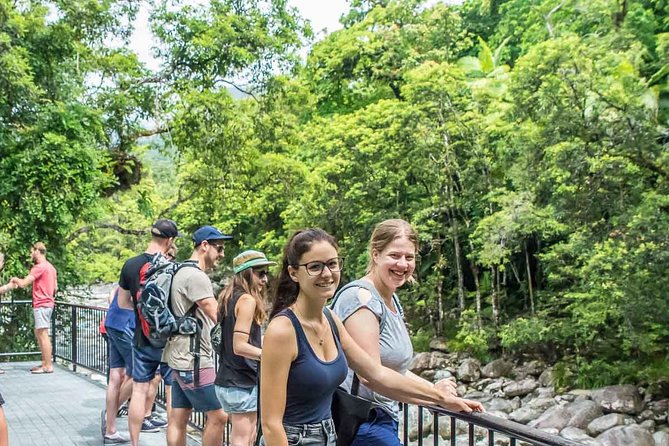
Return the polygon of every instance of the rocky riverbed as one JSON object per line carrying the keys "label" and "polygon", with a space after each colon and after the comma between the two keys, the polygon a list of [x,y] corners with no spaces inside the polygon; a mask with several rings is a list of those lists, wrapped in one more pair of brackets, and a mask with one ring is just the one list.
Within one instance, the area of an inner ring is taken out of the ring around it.
{"label": "rocky riverbed", "polygon": [[[411,368],[414,373],[433,381],[453,376],[457,381],[459,394],[482,402],[490,414],[539,429],[585,445],[612,446],[669,446],[669,381],[663,386],[654,386],[654,391],[648,386],[620,385],[594,389],[572,389],[557,393],[553,381],[552,368],[541,361],[532,360],[520,365],[504,357],[483,365],[475,359],[444,351],[434,350],[415,355]],[[432,417],[425,413],[422,435],[431,445],[433,432]],[[439,435],[446,440],[450,436],[450,423],[441,422],[439,426]],[[476,433],[477,444],[488,444],[485,430]],[[417,428],[410,430],[410,440],[415,441],[419,435]],[[499,438],[495,443],[501,446],[508,444],[508,440]],[[466,433],[466,423],[456,429]],[[460,435],[464,444],[468,444],[466,435]],[[432,347],[444,347],[438,342],[433,342]],[[409,426],[417,426],[417,422],[410,422]],[[414,413],[410,416],[415,419],[418,414]]]}

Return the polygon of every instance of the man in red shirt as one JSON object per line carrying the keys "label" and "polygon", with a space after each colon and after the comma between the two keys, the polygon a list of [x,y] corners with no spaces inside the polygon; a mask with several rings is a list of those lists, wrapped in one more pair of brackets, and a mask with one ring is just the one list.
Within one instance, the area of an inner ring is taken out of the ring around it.
{"label": "man in red shirt", "polygon": [[20,288],[25,288],[32,284],[32,301],[35,323],[35,334],[40,350],[42,358],[41,365],[31,368],[32,374],[53,373],[51,341],[49,337],[49,331],[53,309],[55,305],[55,294],[57,290],[57,273],[55,268],[46,258],[46,246],[41,242],[36,242],[31,249],[31,255],[34,265],[27,276],[22,279],[14,276],[9,283]]}

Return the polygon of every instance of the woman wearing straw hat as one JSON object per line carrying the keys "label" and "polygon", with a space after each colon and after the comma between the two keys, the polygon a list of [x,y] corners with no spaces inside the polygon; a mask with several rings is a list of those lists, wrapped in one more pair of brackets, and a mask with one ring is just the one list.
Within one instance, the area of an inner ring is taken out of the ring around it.
{"label": "woman wearing straw hat", "polygon": [[231,282],[223,290],[219,296],[219,308],[218,319],[221,325],[222,339],[219,355],[219,366],[215,382],[217,395],[224,409],[230,416],[232,426],[230,446],[249,446],[253,443],[257,420],[258,364],[261,353],[261,332],[260,328],[266,317],[264,290],[268,280],[268,272],[267,267],[276,263],[268,260],[262,252],[247,249],[233,259],[234,275]]}

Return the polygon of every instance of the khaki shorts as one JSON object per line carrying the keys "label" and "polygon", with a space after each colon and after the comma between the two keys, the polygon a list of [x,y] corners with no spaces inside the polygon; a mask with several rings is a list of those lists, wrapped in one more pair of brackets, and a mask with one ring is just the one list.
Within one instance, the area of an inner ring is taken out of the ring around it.
{"label": "khaki shorts", "polygon": [[33,309],[35,322],[35,329],[45,329],[43,328],[49,329],[51,326],[51,319],[53,311],[53,307],[41,307]]}

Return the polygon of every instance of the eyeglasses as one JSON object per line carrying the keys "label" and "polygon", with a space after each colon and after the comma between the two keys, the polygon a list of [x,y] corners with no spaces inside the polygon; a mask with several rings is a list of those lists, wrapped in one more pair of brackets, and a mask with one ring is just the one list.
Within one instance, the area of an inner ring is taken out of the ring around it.
{"label": "eyeglasses", "polygon": [[321,275],[326,265],[331,272],[339,272],[343,269],[344,261],[344,257],[335,257],[324,262],[320,261],[314,261],[303,264],[293,265],[296,267],[304,266],[309,276],[316,276]]}
{"label": "eyeglasses", "polygon": [[257,276],[261,278],[269,276],[268,275],[268,271],[264,269],[260,270],[253,269],[253,271]]}

